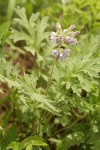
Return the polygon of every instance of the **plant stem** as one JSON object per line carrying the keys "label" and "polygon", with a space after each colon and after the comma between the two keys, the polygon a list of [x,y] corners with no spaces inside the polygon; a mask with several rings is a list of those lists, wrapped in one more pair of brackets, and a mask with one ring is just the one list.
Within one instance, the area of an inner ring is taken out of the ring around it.
{"label": "plant stem", "polygon": [[66,126],[63,128],[57,131],[53,134],[53,137],[61,132],[65,130],[67,131],[71,129],[74,125],[78,123],[78,122],[86,117],[86,115],[84,115],[78,118],[73,122],[71,126]]}
{"label": "plant stem", "polygon": [[51,83],[52,76],[55,63],[56,63],[56,59],[54,59],[51,70],[50,76],[48,80],[47,86],[45,94],[47,95],[48,90]]}
{"label": "plant stem", "polygon": [[[52,77],[54,66],[56,62],[57,58],[55,59],[54,59],[51,69],[50,77],[49,77],[46,90],[45,93],[46,96],[48,91],[48,90],[50,86]],[[45,111],[43,114],[44,118],[46,114],[47,115],[49,114]],[[51,116],[51,115],[50,114],[50,116]],[[47,120],[47,122],[48,122],[48,121]]]}
{"label": "plant stem", "polygon": [[21,126],[21,119],[19,107],[17,102],[13,88],[11,88],[10,91],[10,95],[14,108],[15,109],[18,116],[19,127],[19,131],[20,133],[22,129]]}

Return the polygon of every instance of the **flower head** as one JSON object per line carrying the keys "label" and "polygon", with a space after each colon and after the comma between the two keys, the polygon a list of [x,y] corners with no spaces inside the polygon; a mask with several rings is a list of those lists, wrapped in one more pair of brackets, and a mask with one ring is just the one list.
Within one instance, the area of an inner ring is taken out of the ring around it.
{"label": "flower head", "polygon": [[57,49],[53,49],[55,50],[52,50],[52,56],[56,58],[58,57],[59,53]]}
{"label": "flower head", "polygon": [[79,31],[73,32],[73,28],[74,30],[76,26],[74,24],[69,27],[68,29],[64,29],[64,30],[62,29],[60,23],[57,22],[56,25],[56,32],[52,32],[50,38],[50,39],[53,44],[57,44],[55,45],[56,47],[56,49],[52,50],[52,56],[58,59],[62,60],[66,58],[70,55],[71,50],[67,48],[69,47],[68,46],[69,44],[74,45],[78,43],[77,39],[75,38],[73,38],[81,32]]}
{"label": "flower head", "polygon": [[57,33],[56,35],[56,32],[51,32],[51,37],[56,37]]}
{"label": "flower head", "polygon": [[68,43],[70,43],[71,39],[71,37],[67,36],[66,35],[65,41]]}
{"label": "flower head", "polygon": [[62,43],[63,37],[60,33],[57,38],[57,42],[60,46]]}
{"label": "flower head", "polygon": [[59,54],[59,59],[62,60],[66,58],[70,55],[71,50],[69,49],[62,49],[61,53],[60,51]]}
{"label": "flower head", "polygon": [[64,56],[67,57],[70,55],[71,51],[70,49],[65,49],[64,52]]}
{"label": "flower head", "polygon": [[52,32],[50,38],[51,41],[54,45],[56,42],[56,36],[57,36],[56,32]]}

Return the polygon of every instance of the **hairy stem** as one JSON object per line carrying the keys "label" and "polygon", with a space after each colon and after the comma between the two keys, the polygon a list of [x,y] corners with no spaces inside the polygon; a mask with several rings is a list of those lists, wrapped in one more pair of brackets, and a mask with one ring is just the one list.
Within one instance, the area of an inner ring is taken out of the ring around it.
{"label": "hairy stem", "polygon": [[52,77],[54,66],[56,62],[56,59],[54,59],[51,70],[50,76],[48,80],[47,86],[45,94],[47,95],[48,90],[50,86]]}

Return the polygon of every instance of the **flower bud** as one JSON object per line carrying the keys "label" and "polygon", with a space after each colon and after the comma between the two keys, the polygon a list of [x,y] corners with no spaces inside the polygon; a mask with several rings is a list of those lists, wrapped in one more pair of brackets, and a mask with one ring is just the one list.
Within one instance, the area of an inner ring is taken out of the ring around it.
{"label": "flower bud", "polygon": [[75,27],[75,24],[72,25],[68,28],[71,30],[75,29],[76,25]]}
{"label": "flower bud", "polygon": [[77,44],[78,42],[75,38],[71,38],[70,44],[71,43],[73,45]]}
{"label": "flower bud", "polygon": [[61,28],[60,22],[59,24],[57,21],[56,26],[56,30],[60,30]]}
{"label": "flower bud", "polygon": [[81,33],[79,32],[81,31],[77,31],[73,33],[73,36],[75,36]]}

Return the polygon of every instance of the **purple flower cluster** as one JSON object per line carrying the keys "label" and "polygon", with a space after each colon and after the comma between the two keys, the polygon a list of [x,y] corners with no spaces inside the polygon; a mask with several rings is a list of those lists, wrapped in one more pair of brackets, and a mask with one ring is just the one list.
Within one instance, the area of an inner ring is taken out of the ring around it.
{"label": "purple flower cluster", "polygon": [[74,45],[78,43],[77,39],[69,37],[70,36],[66,36],[66,40],[65,38],[66,43],[70,43],[70,44]]}
{"label": "purple flower cluster", "polygon": [[72,50],[68,49],[68,46],[69,44],[74,45],[78,43],[77,39],[74,37],[80,33],[80,31],[73,32],[74,28],[75,30],[75,25],[71,25],[68,29],[65,29],[63,30],[60,24],[60,23],[57,22],[56,25],[56,32],[52,32],[50,38],[52,44],[55,44],[55,48],[56,47],[53,51],[52,49],[52,55],[56,58],[63,60],[64,59],[70,55],[70,51]]}
{"label": "purple flower cluster", "polygon": [[50,38],[50,39],[52,43],[52,44],[56,44],[61,45],[62,43],[63,38],[62,34],[59,34],[59,36],[56,32],[52,32]]}
{"label": "purple flower cluster", "polygon": [[60,49],[60,51],[56,49],[55,49],[53,50],[52,51],[52,56],[61,60],[62,60],[69,56],[71,51],[70,49]]}

